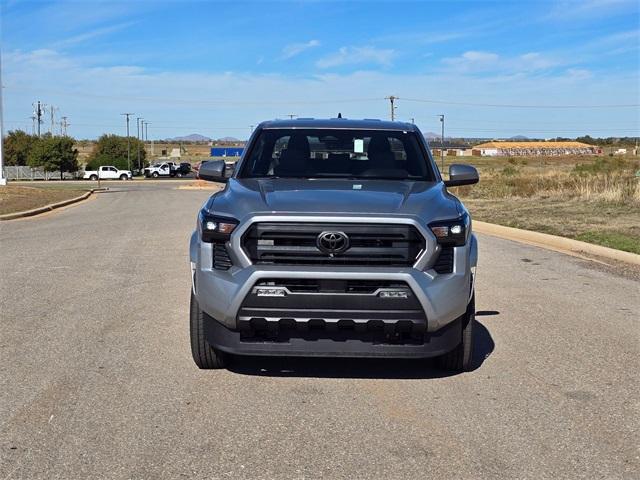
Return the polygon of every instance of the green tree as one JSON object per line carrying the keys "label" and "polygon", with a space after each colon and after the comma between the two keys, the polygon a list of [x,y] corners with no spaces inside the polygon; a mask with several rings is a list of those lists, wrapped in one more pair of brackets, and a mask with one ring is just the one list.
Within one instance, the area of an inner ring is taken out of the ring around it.
{"label": "green tree", "polygon": [[[110,165],[123,170],[129,169],[127,158],[127,137],[105,134],[99,138],[88,160],[86,167],[87,170],[94,170],[103,165]],[[146,166],[146,155],[143,142],[134,137],[130,137],[130,149],[131,169],[137,169],[138,165],[137,160],[138,147],[140,152],[140,163],[141,167]]]}
{"label": "green tree", "polygon": [[4,141],[4,148],[5,164],[11,166],[24,166],[28,164],[28,160],[30,153],[34,146],[38,141],[38,137],[19,130],[9,131]]}
{"label": "green tree", "polygon": [[60,171],[60,178],[63,179],[63,172],[74,172],[78,170],[78,160],[77,162],[78,151],[74,147],[74,140],[70,137],[56,137],[48,135],[38,140],[31,150],[28,160],[28,165],[34,167],[42,167],[46,171]]}

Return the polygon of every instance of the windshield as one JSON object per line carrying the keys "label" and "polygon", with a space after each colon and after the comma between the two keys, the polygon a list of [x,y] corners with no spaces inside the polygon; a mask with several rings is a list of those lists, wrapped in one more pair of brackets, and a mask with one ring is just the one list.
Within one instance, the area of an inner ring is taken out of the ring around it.
{"label": "windshield", "polygon": [[245,178],[381,178],[421,180],[433,180],[433,173],[421,148],[414,132],[366,130],[306,129],[266,129],[259,133],[238,176]]}

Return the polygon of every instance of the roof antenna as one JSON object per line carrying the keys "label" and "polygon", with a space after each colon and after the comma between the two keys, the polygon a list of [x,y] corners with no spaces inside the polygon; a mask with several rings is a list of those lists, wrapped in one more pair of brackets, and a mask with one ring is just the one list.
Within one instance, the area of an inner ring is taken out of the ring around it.
{"label": "roof antenna", "polygon": [[340,112],[339,111],[337,118],[340,119],[342,118],[342,116]]}

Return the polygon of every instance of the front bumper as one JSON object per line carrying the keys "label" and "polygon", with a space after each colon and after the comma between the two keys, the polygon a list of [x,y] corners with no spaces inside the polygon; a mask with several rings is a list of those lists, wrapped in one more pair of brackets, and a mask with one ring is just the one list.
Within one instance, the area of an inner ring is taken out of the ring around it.
{"label": "front bumper", "polygon": [[242,340],[242,332],[230,329],[205,313],[204,325],[205,335],[210,345],[219,350],[229,353],[239,355],[290,356],[341,357],[363,357],[424,358],[438,356],[450,351],[460,342],[461,334],[461,321],[457,319],[435,332],[425,334],[423,343],[417,344],[402,344],[376,343],[365,341],[359,338],[347,338],[339,340],[328,338],[314,338],[307,336],[302,336],[284,341],[274,341]]}
{"label": "front bumper", "polygon": [[426,332],[433,333],[454,321],[465,312],[470,298],[471,272],[477,261],[477,242],[473,234],[465,246],[454,248],[454,267],[452,273],[438,274],[426,264],[424,270],[412,267],[400,268],[343,267],[337,268],[314,266],[281,266],[251,265],[239,267],[234,266],[227,271],[212,269],[212,244],[199,241],[196,231],[191,239],[191,261],[194,292],[203,311],[232,332],[238,329],[239,313],[245,299],[255,284],[262,280],[274,278],[304,279],[365,280],[382,280],[403,282],[408,285],[419,304],[426,318]]}

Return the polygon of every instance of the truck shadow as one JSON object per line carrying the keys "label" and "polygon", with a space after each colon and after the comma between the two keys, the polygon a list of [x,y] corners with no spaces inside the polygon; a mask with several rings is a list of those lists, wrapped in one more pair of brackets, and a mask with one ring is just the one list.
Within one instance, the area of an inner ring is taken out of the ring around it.
{"label": "truck shadow", "polygon": [[[433,359],[418,360],[408,359],[375,359],[341,358],[257,357],[235,357],[227,370],[238,374],[256,376],[285,377],[377,379],[419,379],[440,378],[458,375],[458,373],[440,370]],[[475,324],[475,338],[472,371],[478,370],[494,350],[495,344],[489,331],[481,322],[476,319]],[[491,311],[489,315],[497,315],[498,312]]]}

